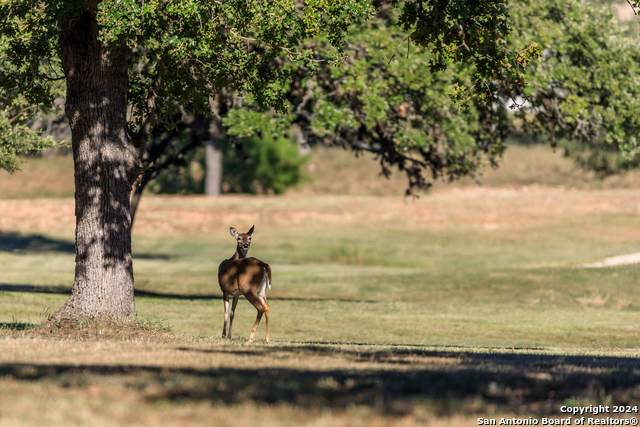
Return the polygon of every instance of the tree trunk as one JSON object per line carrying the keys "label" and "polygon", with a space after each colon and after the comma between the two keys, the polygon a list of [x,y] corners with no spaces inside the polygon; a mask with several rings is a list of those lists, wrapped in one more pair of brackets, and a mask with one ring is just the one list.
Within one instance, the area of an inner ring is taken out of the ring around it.
{"label": "tree trunk", "polygon": [[215,118],[211,118],[211,125],[209,131],[210,137],[205,146],[206,160],[205,194],[211,196],[216,196],[221,194],[222,177],[223,167],[222,138],[219,125],[217,126]]}
{"label": "tree trunk", "polygon": [[71,297],[50,319],[49,324],[67,320],[95,319],[123,321],[135,319],[134,282],[131,249],[130,192],[137,173],[138,155],[127,134],[126,116],[128,79],[128,50],[124,44],[108,49],[97,40],[98,28],[94,15],[87,11],[79,16],[69,16],[62,24],[60,38],[61,58],[67,82],[66,113],[71,127],[75,174],[76,253],[75,277]]}

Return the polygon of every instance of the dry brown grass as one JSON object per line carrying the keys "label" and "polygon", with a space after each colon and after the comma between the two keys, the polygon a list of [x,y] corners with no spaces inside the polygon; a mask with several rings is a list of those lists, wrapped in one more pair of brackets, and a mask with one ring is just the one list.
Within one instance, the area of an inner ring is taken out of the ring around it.
{"label": "dry brown grass", "polygon": [[[166,401],[154,401],[154,394],[160,389],[153,384],[139,391],[131,388],[129,380],[137,380],[135,376],[115,380],[109,379],[76,387],[60,387],[54,384],[38,382],[27,382],[10,379],[2,382],[0,417],[0,426],[112,426],[116,425],[139,426],[209,426],[232,427],[259,426],[269,427],[282,426],[346,427],[419,426],[429,425],[436,427],[463,426],[477,425],[475,418],[458,415],[450,417],[440,417],[420,409],[413,414],[397,417],[388,417],[366,408],[353,407],[343,411],[333,411],[329,409],[298,408],[287,405],[270,405],[256,406],[248,403],[229,406],[212,404],[205,401],[170,403]],[[10,407],[11,411],[1,410]]]}
{"label": "dry brown grass", "polygon": [[[414,227],[424,229],[467,228],[502,231],[532,229],[559,224],[571,220],[577,222],[584,218],[606,214],[637,215],[640,211],[640,194],[633,190],[583,191],[551,187],[529,186],[518,189],[460,188],[415,199],[404,199],[396,197],[346,196],[302,196],[290,194],[276,200],[238,196],[225,196],[215,199],[201,197],[181,198],[149,197],[142,201],[136,232],[207,233],[220,228],[220,224],[258,224],[262,227],[306,227],[313,226],[356,227],[364,224],[377,227]],[[640,231],[634,228],[620,230],[607,238],[613,241],[626,241],[639,238]],[[18,226],[23,220],[17,218],[13,226]]]}
{"label": "dry brown grass", "polygon": [[[481,179],[484,186],[494,188],[517,188],[534,184],[546,186],[561,186],[567,188],[590,189],[637,188],[640,171],[601,180],[595,178],[593,174],[580,169],[569,159],[545,145],[524,146],[520,145],[510,145],[498,169],[486,167]],[[382,177],[375,156],[362,152],[357,159],[354,153],[336,148],[318,148],[313,150],[309,161],[305,166],[305,173],[311,180],[298,188],[288,192],[303,195],[350,195],[402,197],[406,188],[406,179],[401,172],[395,171],[389,180]],[[22,171],[12,175],[0,170],[0,199],[55,197],[69,197],[73,195],[73,162],[71,156],[26,158]],[[455,188],[478,187],[473,179],[465,178],[452,183],[437,181],[431,192],[445,192]]]}
{"label": "dry brown grass", "polygon": [[72,197],[74,193],[73,182],[74,178],[73,171],[73,160],[70,156],[52,156],[29,158],[22,164],[22,170],[12,175],[0,169],[0,198],[7,199],[14,199],[44,197]]}
{"label": "dry brown grass", "polygon": [[[203,425],[215,420],[215,425],[232,425],[236,427],[251,425],[377,426],[396,425],[411,426],[429,423],[436,426],[471,425],[471,416],[440,417],[436,407],[414,405],[409,401],[399,401],[394,404],[394,413],[369,403],[344,405],[334,408],[322,398],[318,402],[312,389],[303,389],[301,395],[313,400],[306,403],[279,399],[276,391],[274,404],[256,406],[250,399],[251,386],[240,380],[241,390],[225,389],[225,381],[233,388],[235,374],[243,376],[246,371],[261,375],[280,372],[313,372],[313,387],[330,390],[345,387],[332,378],[336,372],[349,372],[356,375],[349,387],[357,387],[358,376],[379,370],[406,371],[425,368],[441,363],[456,368],[460,360],[443,357],[403,355],[389,357],[388,352],[377,360],[356,347],[326,348],[311,346],[276,347],[248,346],[211,339],[175,335],[168,341],[153,334],[123,341],[85,339],[82,335],[74,337],[79,339],[12,338],[6,331],[0,340],[3,350],[0,354],[0,371],[7,376],[0,384],[0,426],[27,425]],[[239,400],[230,405],[215,403],[219,392],[232,396],[240,391]],[[210,381],[218,375],[224,376],[227,370],[233,373],[227,379]],[[42,354],[47,354],[46,363],[42,363]],[[41,381],[23,381],[28,378]],[[247,397],[241,395],[246,388]]]}
{"label": "dry brown grass", "polygon": [[[516,188],[532,185],[587,189],[637,188],[640,171],[613,177],[602,180],[595,178],[594,174],[580,169],[569,159],[563,156],[560,150],[554,152],[548,145],[510,145],[497,169],[486,167],[480,179],[484,187],[499,188]],[[296,191],[302,194],[333,194],[387,196],[402,196],[407,185],[406,179],[400,171],[394,171],[390,179],[381,178],[379,167],[373,154],[363,153],[357,159],[352,152],[337,149],[320,148],[313,151],[312,156],[306,166],[306,173],[313,181]],[[446,192],[454,188],[466,188],[479,186],[472,178],[464,178],[452,183],[444,181],[436,181],[431,193]]]}
{"label": "dry brown grass", "polygon": [[[220,229],[220,224],[259,224],[263,227],[300,226],[351,226],[362,224],[373,226],[391,226],[431,228],[462,227],[491,230],[513,230],[543,227],[572,219],[577,222],[582,218],[606,214],[633,215],[640,213],[640,194],[633,190],[578,190],[533,185],[517,189],[471,188],[457,188],[416,199],[405,199],[396,197],[348,196],[305,196],[294,194],[276,197],[224,196],[213,198],[202,196],[145,196],[142,201],[134,232],[139,233],[157,232],[166,233],[206,233]],[[30,200],[0,200],[0,231],[43,232],[69,235],[75,226],[73,199],[34,199]],[[618,234],[606,237],[617,242],[637,238],[640,231],[633,228],[620,230]]]}

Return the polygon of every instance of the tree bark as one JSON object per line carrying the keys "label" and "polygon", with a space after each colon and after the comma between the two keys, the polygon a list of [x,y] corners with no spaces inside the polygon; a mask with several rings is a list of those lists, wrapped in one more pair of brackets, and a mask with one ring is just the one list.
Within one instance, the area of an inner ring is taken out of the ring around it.
{"label": "tree bark", "polygon": [[216,118],[212,117],[209,132],[209,138],[205,145],[206,161],[205,194],[209,196],[216,196],[221,194],[223,166],[222,137],[220,129],[221,128],[218,124]]}
{"label": "tree bark", "polygon": [[75,175],[76,255],[75,278],[70,299],[52,317],[49,323],[71,320],[93,319],[126,321],[135,319],[134,282],[131,249],[130,191],[137,175],[138,153],[128,137],[126,119],[129,51],[124,44],[108,48],[97,40],[98,28],[94,15],[88,11],[78,16],[70,16],[63,20],[60,35],[61,59],[67,82],[66,112],[71,127]]}

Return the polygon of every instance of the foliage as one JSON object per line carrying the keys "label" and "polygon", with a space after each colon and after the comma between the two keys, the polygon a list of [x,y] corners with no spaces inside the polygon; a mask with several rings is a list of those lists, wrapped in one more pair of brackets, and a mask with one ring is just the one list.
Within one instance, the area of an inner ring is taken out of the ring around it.
{"label": "foliage", "polygon": [[273,112],[267,111],[256,111],[256,104],[251,102],[252,98],[248,97],[246,101],[248,105],[237,108],[231,108],[223,121],[224,126],[228,129],[227,135],[238,138],[248,138],[257,135],[264,136],[268,135],[274,138],[279,138],[287,135],[294,119],[294,115],[270,114]]}
{"label": "foliage", "polygon": [[508,46],[507,39],[512,29],[509,22],[510,10],[506,2],[491,0],[460,0],[456,1],[432,0],[404,1],[392,0],[391,3],[402,9],[398,24],[409,34],[405,38],[430,51],[431,55],[426,63],[432,72],[446,70],[451,64],[468,63],[475,67],[468,83],[456,85],[453,97],[461,102],[466,102],[470,97],[482,102],[495,102],[500,89],[510,92],[525,87],[525,68],[531,61],[539,58],[541,48],[530,40],[517,47]]}
{"label": "foliage", "polygon": [[276,194],[283,194],[287,188],[297,184],[303,179],[301,167],[308,158],[300,155],[296,146],[286,136],[274,137],[266,132],[262,138],[255,136],[241,140],[242,158],[231,152],[234,148],[230,146],[224,156],[223,181],[223,187],[228,187],[229,192],[258,193],[266,193],[272,191]]}
{"label": "foliage", "polygon": [[[640,166],[640,150],[636,135],[640,118],[640,79],[639,56],[634,38],[629,37],[628,28],[613,16],[610,5],[596,6],[576,1],[568,2],[531,0],[512,4],[510,23],[513,30],[501,43],[506,43],[504,53],[537,39],[543,48],[541,60],[530,64],[530,78],[527,86],[514,88],[505,76],[494,75],[494,103],[488,104],[482,96],[470,96],[460,107],[459,88],[477,86],[481,61],[472,65],[452,60],[448,68],[436,74],[432,73],[444,59],[435,48],[414,47],[405,54],[397,51],[397,45],[407,37],[397,27],[405,23],[406,13],[397,18],[394,12],[382,9],[377,18],[361,26],[347,37],[347,67],[322,65],[316,75],[310,77],[299,68],[292,71],[293,81],[288,87],[287,98],[292,105],[292,120],[305,128],[310,142],[327,142],[378,153],[384,174],[394,165],[408,173],[410,190],[430,185],[424,172],[429,172],[432,178],[447,177],[451,179],[480,172],[484,163],[496,165],[504,148],[504,138],[515,130],[559,143],[578,163],[602,176]],[[255,113],[243,110],[244,119],[235,119],[231,126],[239,126],[239,132],[250,132]],[[320,41],[316,46],[317,58],[321,59],[328,47]],[[519,107],[510,113],[504,106]]]}
{"label": "foliage", "polygon": [[[4,81],[26,95],[30,102],[52,100],[51,81],[61,77],[57,53],[58,23],[63,17],[86,9],[96,16],[104,43],[127,43],[131,53],[128,99],[133,113],[131,122],[132,136],[137,137],[149,122],[170,123],[176,105],[187,106],[198,112],[208,111],[210,93],[223,87],[250,93],[259,106],[274,106],[277,111],[286,111],[287,103],[281,93],[293,68],[274,66],[279,57],[312,71],[319,67],[313,46],[303,41],[322,36],[327,41],[322,53],[323,66],[340,62],[345,56],[347,30],[351,24],[370,17],[373,10],[369,1],[334,0],[290,1],[233,0],[226,2],[184,2],[113,0],[99,2],[36,0],[0,1],[0,16],[6,17],[0,25],[0,32],[9,42],[4,48],[18,70],[4,75]],[[535,46],[513,51],[508,49],[505,40],[511,30],[508,24],[508,10],[503,3],[493,0],[464,0],[453,2],[438,0],[403,2],[393,0],[393,4],[401,10],[399,22],[405,32],[401,37],[394,37],[395,45],[386,50],[389,59],[403,42],[413,43],[433,52],[425,64],[433,71],[440,71],[453,64],[468,62],[477,67],[466,81],[457,82],[455,97],[460,102],[467,102],[469,95],[482,102],[493,102],[499,83],[512,90],[524,86],[524,66],[539,52]]]}
{"label": "foliage", "polygon": [[[15,88],[5,87],[3,76],[11,70],[16,71],[8,62],[1,52],[7,45],[7,39],[0,37],[0,168],[12,173],[19,171],[21,162],[19,154],[32,154],[56,144],[52,138],[41,136],[39,132],[30,129],[29,123],[33,118],[46,112],[55,111],[56,107],[53,102],[47,105],[38,105],[30,104],[26,98],[20,95]],[[61,87],[59,84],[51,94],[57,94],[61,93]]]}
{"label": "foliage", "polygon": [[[250,138],[243,138],[235,143],[225,139],[223,146],[223,191],[234,193],[268,193],[283,194],[286,189],[299,183],[303,178],[301,167],[307,158],[300,155],[296,146],[289,138],[283,136],[276,138],[254,136]],[[150,180],[149,191],[159,194],[204,194],[205,162],[205,152],[202,143],[189,147],[188,131],[176,137],[172,144],[174,148],[167,149],[173,153],[188,148],[165,167],[157,171]]]}
{"label": "foliage", "polygon": [[291,114],[274,114],[268,111],[257,111],[255,103],[251,105],[252,97],[247,97],[248,106],[244,108],[231,108],[223,121],[224,126],[228,129],[227,134],[230,139],[224,154],[223,181],[228,191],[235,192],[260,193],[272,191],[276,194],[282,194],[288,187],[296,185],[302,180],[301,166],[308,159],[299,154],[298,149],[289,136],[292,122],[295,116]]}
{"label": "foliage", "polygon": [[23,124],[14,125],[8,117],[7,113],[0,110],[0,168],[12,173],[20,170],[21,159],[17,156],[21,154],[32,154],[55,145],[55,141],[50,137],[43,137]]}
{"label": "foliage", "polygon": [[[60,65],[57,55],[59,21],[66,16],[87,10],[96,16],[100,29],[101,39],[107,44],[126,43],[131,51],[128,98],[133,113],[130,125],[134,139],[145,129],[145,125],[155,126],[156,122],[170,125],[176,105],[188,106],[195,111],[208,111],[210,92],[225,87],[250,92],[261,105],[270,105],[281,111],[286,107],[277,89],[286,78],[286,73],[270,65],[273,59],[282,53],[291,61],[314,68],[310,50],[304,48],[300,41],[325,32],[334,49],[331,60],[338,61],[342,50],[344,32],[352,22],[367,17],[372,10],[368,2],[314,0],[306,3],[304,8],[292,1],[233,0],[226,2],[184,2],[116,0],[97,2],[40,0],[35,1],[0,1],[0,32],[8,42],[3,48],[17,70],[3,74],[3,81],[25,95],[30,102],[50,102],[53,98],[51,81],[59,76]],[[38,70],[44,62],[52,71],[47,74]]]}
{"label": "foliage", "polygon": [[535,34],[543,48],[543,60],[531,66],[529,72],[529,85],[519,93],[528,100],[517,112],[524,132],[540,136],[559,144],[584,167],[604,176],[640,166],[640,142],[636,136],[640,125],[640,52],[637,48],[637,38],[627,35],[627,27],[614,16],[610,5],[594,5],[588,2],[548,0],[543,2],[529,0],[512,3],[514,33],[510,43],[517,45]]}
{"label": "foliage", "polygon": [[[193,148],[186,150],[183,154],[176,156],[176,160],[168,163],[164,168],[158,169],[157,173],[150,179],[149,186],[150,191],[157,194],[204,194],[205,157],[203,147],[199,144]],[[189,140],[188,131],[176,136],[172,142],[172,146],[168,150],[174,152],[179,151],[189,144]]]}
{"label": "foliage", "polygon": [[[470,97],[462,107],[458,98],[450,96],[457,88],[472,86],[478,70],[469,64],[455,63],[437,73],[431,72],[434,55],[431,51],[420,46],[414,47],[409,55],[395,54],[397,46],[408,36],[399,28],[397,14],[393,10],[385,9],[378,18],[358,26],[347,36],[346,62],[348,66],[333,66],[327,62],[322,62],[317,73],[311,76],[294,64],[284,64],[283,67],[291,67],[292,81],[287,87],[286,98],[292,104],[290,116],[276,117],[268,111],[248,108],[232,110],[225,122],[230,134],[247,136],[255,133],[255,127],[271,118],[271,134],[281,134],[287,123],[294,122],[304,128],[310,143],[330,143],[378,154],[383,173],[389,175],[393,166],[397,166],[406,173],[409,179],[409,191],[430,186],[429,179],[443,178],[452,179],[480,171],[485,163],[496,165],[504,149],[504,140],[509,130],[510,118],[502,103],[487,103],[479,97]],[[317,59],[322,60],[331,47],[327,42],[319,41],[315,46]]]}
{"label": "foliage", "polygon": [[[126,43],[130,50],[128,99],[131,113],[130,136],[142,150],[153,128],[175,126],[175,108],[204,113],[210,110],[211,94],[223,88],[247,93],[259,109],[268,106],[285,113],[290,105],[297,107],[296,120],[303,120],[298,107],[304,98],[290,93],[290,77],[308,81],[310,72],[320,71],[319,79],[303,83],[318,95],[313,104],[314,117],[308,127],[320,138],[327,131],[345,140],[345,130],[367,133],[368,139],[359,138],[360,147],[380,153],[384,173],[388,173],[388,165],[397,165],[409,174],[412,188],[428,185],[422,174],[425,169],[433,175],[455,177],[476,171],[481,153],[487,153],[492,164],[500,153],[501,117],[493,118],[497,93],[524,88],[524,67],[540,53],[535,44],[526,43],[515,49],[507,45],[509,11],[503,3],[493,0],[464,0],[453,2],[422,0],[417,2],[391,1],[399,13],[389,13],[390,5],[375,2],[383,18],[347,37],[349,25],[370,17],[374,9],[368,1],[318,0],[303,3],[295,1],[234,0],[227,2],[184,2],[113,0],[99,2],[39,0],[35,1],[0,1],[0,16],[8,17],[0,23],[0,32],[8,43],[4,48],[17,70],[2,75],[5,84],[26,95],[30,102],[52,100],[52,82],[61,77],[57,48],[58,24],[64,17],[87,10],[96,16],[102,40],[108,44]],[[343,90],[333,91],[331,79],[346,79]],[[331,67],[346,60],[354,71],[340,70]],[[405,59],[399,49],[405,42],[412,55]],[[467,105],[469,112],[457,113],[459,105]],[[423,79],[423,89],[415,87]],[[390,84],[380,83],[392,77]],[[372,70],[371,76],[361,75]]]}

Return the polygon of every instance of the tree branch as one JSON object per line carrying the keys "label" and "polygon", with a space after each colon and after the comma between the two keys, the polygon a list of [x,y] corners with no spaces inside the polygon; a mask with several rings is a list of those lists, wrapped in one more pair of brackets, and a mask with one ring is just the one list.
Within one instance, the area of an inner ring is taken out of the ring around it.
{"label": "tree branch", "polygon": [[144,147],[151,135],[153,125],[155,124],[157,114],[156,113],[156,101],[161,88],[164,73],[169,49],[168,47],[163,50],[162,56],[158,65],[158,69],[155,80],[152,87],[147,96],[147,114],[143,121],[139,132],[141,143],[139,148],[141,153],[144,152]]}
{"label": "tree branch", "polygon": [[635,7],[634,8],[634,4],[629,0],[626,0],[627,2],[630,6],[635,15],[638,15],[638,13]]}

